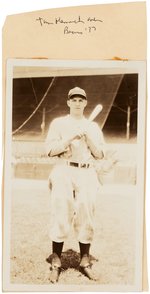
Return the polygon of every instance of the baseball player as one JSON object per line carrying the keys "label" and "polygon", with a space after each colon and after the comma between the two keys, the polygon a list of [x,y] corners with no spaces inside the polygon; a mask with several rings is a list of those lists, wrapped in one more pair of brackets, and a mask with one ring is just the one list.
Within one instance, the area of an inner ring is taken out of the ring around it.
{"label": "baseball player", "polygon": [[57,282],[59,277],[61,266],[61,255],[65,239],[68,237],[72,225],[74,227],[79,244],[81,260],[80,265],[80,270],[90,279],[96,279],[92,271],[89,255],[90,247],[93,237],[94,229],[93,225],[97,191],[99,186],[96,172],[93,166],[93,159],[103,159],[103,145],[104,141],[102,132],[97,123],[88,121],[84,116],[84,110],[87,104],[87,96],[85,91],[78,87],[69,90],[67,102],[70,112],[67,116],[57,118],[52,121],[48,133],[46,141],[46,147],[48,156],[58,158],[57,163],[52,170],[49,178],[51,190],[51,213],[50,236],[52,243],[52,254],[48,257],[47,261],[51,263],[51,272],[50,281],[53,283]]}

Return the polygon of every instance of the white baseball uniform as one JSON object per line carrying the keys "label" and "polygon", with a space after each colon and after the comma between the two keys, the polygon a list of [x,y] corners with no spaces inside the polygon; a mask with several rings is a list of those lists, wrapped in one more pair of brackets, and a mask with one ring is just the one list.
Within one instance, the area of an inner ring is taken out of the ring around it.
{"label": "white baseball uniform", "polygon": [[[78,241],[82,243],[91,243],[94,231],[94,214],[96,202],[96,197],[99,184],[96,172],[92,164],[94,158],[100,159],[103,155],[103,145],[104,141],[102,132],[96,122],[89,122],[86,118],[76,119],[68,115],[63,117],[57,118],[51,123],[46,140],[46,148],[48,156],[56,156],[60,158],[60,163],[56,164],[53,168],[50,175],[51,187],[51,215],[50,236],[53,241],[58,242],[63,242],[68,235],[72,224],[77,234]],[[74,134],[75,130],[79,129],[83,128],[87,129],[87,136],[80,137],[81,139],[72,141],[69,147],[65,149],[64,142]]]}

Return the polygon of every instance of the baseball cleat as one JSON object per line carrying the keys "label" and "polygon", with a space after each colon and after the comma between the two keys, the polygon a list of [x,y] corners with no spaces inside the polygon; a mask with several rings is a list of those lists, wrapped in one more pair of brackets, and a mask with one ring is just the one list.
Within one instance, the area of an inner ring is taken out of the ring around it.
{"label": "baseball cleat", "polygon": [[55,283],[58,282],[59,277],[61,269],[58,267],[53,267],[52,269],[51,267],[51,271],[50,278],[49,279],[51,283]]}
{"label": "baseball cleat", "polygon": [[55,253],[51,254],[46,260],[47,262],[51,264],[50,270],[51,272],[50,277],[50,281],[51,283],[55,283],[58,282],[59,277],[61,270],[61,261],[57,254]]}
{"label": "baseball cleat", "polygon": [[97,281],[96,280],[98,279],[92,270],[92,264],[90,263],[89,256],[87,254],[83,255],[83,256],[80,263],[80,270],[82,274],[83,274],[91,280]]}
{"label": "baseball cleat", "polygon": [[95,281],[99,280],[98,279],[93,272],[91,266],[87,266],[89,267],[80,267],[80,270],[82,274],[83,274],[91,280]]}

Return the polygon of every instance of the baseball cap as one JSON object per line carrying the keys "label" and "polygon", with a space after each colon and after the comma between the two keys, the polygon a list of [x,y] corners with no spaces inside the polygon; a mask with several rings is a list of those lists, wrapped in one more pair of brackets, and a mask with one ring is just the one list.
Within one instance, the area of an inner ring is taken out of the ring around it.
{"label": "baseball cap", "polygon": [[81,97],[83,99],[87,99],[86,92],[82,89],[80,87],[76,87],[72,89],[71,89],[68,94],[68,99],[71,99],[76,96]]}

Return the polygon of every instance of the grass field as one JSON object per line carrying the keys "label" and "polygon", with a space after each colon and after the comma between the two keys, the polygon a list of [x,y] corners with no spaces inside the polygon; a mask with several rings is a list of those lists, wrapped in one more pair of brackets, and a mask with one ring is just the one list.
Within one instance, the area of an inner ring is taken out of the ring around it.
{"label": "grass field", "polygon": [[[78,244],[72,230],[69,237],[66,241],[63,249],[62,260],[62,265],[63,269],[58,284],[79,284],[124,285],[132,285],[134,281],[135,257],[135,222],[136,218],[135,213],[135,186],[111,185],[103,185],[100,189],[97,199],[97,207],[95,221],[95,236],[91,248],[91,257],[93,264],[93,269],[96,273],[98,277],[98,281],[91,281],[86,277],[81,274],[78,270],[79,262],[79,251]],[[39,284],[44,285],[49,283],[50,272],[49,265],[45,260],[51,252],[51,245],[49,237],[49,219],[51,211],[49,200],[50,196],[46,181],[27,180],[19,179],[14,179],[13,182],[11,218],[11,283],[20,284]]]}

